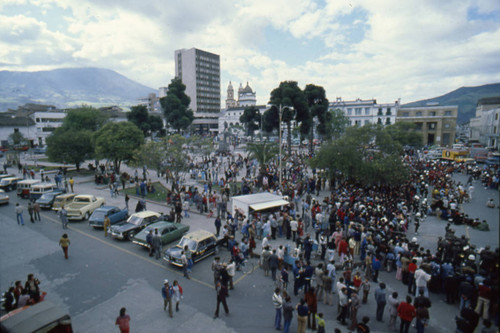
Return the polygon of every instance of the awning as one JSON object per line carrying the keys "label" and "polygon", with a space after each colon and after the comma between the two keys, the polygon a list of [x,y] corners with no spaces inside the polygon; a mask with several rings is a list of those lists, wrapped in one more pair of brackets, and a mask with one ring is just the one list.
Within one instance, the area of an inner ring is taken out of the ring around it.
{"label": "awning", "polygon": [[287,205],[289,204],[289,202],[285,200],[276,200],[274,201],[266,202],[262,203],[258,203],[256,204],[250,205],[250,208],[254,210],[254,211],[258,211],[276,207]]}

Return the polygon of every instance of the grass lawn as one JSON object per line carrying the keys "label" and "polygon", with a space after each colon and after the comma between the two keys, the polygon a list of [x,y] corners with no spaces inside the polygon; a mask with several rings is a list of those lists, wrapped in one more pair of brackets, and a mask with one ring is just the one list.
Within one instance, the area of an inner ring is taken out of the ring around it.
{"label": "grass lawn", "polygon": [[[167,188],[164,187],[161,183],[157,182],[152,183],[156,191],[153,193],[147,193],[145,199],[156,201],[160,203],[165,203],[167,194],[168,193]],[[135,187],[129,187],[124,190],[124,192],[128,194],[130,196],[137,196],[136,192]]]}

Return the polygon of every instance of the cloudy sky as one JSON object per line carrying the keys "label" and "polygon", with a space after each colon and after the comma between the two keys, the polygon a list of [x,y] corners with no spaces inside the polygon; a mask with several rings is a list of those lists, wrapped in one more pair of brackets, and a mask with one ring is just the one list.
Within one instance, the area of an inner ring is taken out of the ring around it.
{"label": "cloudy sky", "polygon": [[324,86],[330,101],[340,96],[345,100],[375,98],[383,104],[401,98],[403,103],[440,95],[460,87],[500,82],[500,1],[496,0],[317,0],[185,0],[0,0],[0,70],[19,70],[32,71],[68,67],[98,67],[112,69],[136,81],[153,88],[167,85],[174,76],[173,50],[195,47],[221,55],[221,94],[224,99],[230,79],[236,87],[247,82],[257,92],[258,103],[267,103],[271,90],[285,80],[296,80],[302,88],[310,83]]}

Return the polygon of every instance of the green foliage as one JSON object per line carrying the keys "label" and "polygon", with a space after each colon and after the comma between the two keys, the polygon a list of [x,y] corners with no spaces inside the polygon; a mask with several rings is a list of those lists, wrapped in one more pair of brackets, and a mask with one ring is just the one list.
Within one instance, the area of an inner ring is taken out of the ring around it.
{"label": "green foliage", "polygon": [[259,162],[261,169],[266,167],[267,163],[277,156],[279,152],[279,145],[275,144],[264,141],[259,143],[249,143],[246,148],[248,155],[249,159],[255,159]]}
{"label": "green foliage", "polygon": [[262,116],[260,113],[259,109],[254,106],[250,106],[245,109],[243,114],[241,115],[240,120],[241,123],[245,124],[245,125],[247,129],[247,135],[251,136],[253,138],[255,130],[259,129],[261,121],[262,121]]}
{"label": "green foliage", "polygon": [[77,108],[69,110],[63,122],[62,126],[68,129],[77,130],[83,130],[96,131],[100,129],[108,120],[108,116],[102,111],[93,107],[84,105],[84,106]]}
{"label": "green foliage", "polygon": [[8,138],[10,143],[11,141],[13,145],[19,145],[26,144],[27,142],[27,140],[22,133],[18,131],[14,131],[14,132],[10,134]]}
{"label": "green foliage", "polygon": [[166,138],[165,143],[165,157],[166,167],[173,173],[176,178],[180,172],[189,171],[189,156],[187,146],[190,140],[178,134],[174,134]]}
{"label": "green foliage", "polygon": [[422,133],[415,130],[416,126],[414,123],[408,122],[397,122],[394,124],[386,127],[386,129],[391,136],[393,140],[404,146],[405,144],[412,147],[419,148],[423,145],[423,140]]}
{"label": "green foliage", "polygon": [[210,138],[202,137],[197,135],[193,135],[188,139],[187,138],[186,143],[190,148],[191,152],[200,156],[209,156],[214,149],[213,144],[213,140]]}
{"label": "green foliage", "polygon": [[361,127],[349,127],[346,131],[345,135],[336,141],[332,141],[323,146],[317,155],[311,162],[312,167],[323,169],[327,169],[331,177],[335,176],[338,171],[346,178],[359,183],[367,185],[378,184],[399,184],[405,181],[408,176],[408,170],[404,165],[401,158],[402,148],[398,142],[392,139],[389,131],[378,125],[368,125]]}
{"label": "green foliage", "polygon": [[75,165],[78,171],[81,163],[94,156],[94,143],[92,139],[93,133],[98,130],[108,121],[108,117],[100,110],[89,106],[83,106],[68,111],[61,127],[57,128],[47,139],[47,155],[50,161],[57,162],[71,163]]}
{"label": "green foliage", "polygon": [[186,86],[178,78],[174,78],[169,85],[167,95],[159,100],[163,110],[167,123],[179,132],[188,128],[194,120],[193,110],[189,109],[190,99],[185,93]]}
{"label": "green foliage", "polygon": [[137,126],[130,122],[120,122],[116,123],[108,123],[95,133],[94,137],[95,143],[95,152],[98,157],[112,160],[118,172],[119,172],[121,163],[123,161],[127,162],[133,158],[134,150],[142,145],[144,138],[142,131]]}
{"label": "green foliage", "polygon": [[328,110],[329,103],[326,97],[326,93],[323,87],[311,84],[307,84],[304,92],[309,110],[309,117],[308,121],[302,123],[304,127],[309,127],[309,139],[310,151],[312,152],[313,148],[314,130],[313,126],[315,116],[319,122],[316,129],[320,135],[325,136],[328,132],[328,125],[327,127],[329,117]]}
{"label": "green foliage", "polygon": [[54,131],[46,140],[47,144],[47,150],[46,154],[50,161],[55,162],[68,163],[75,164],[78,171],[81,163],[88,159],[92,158],[94,153],[94,148],[91,131],[87,129],[75,130],[62,126]]}
{"label": "green foliage", "polygon": [[145,165],[150,169],[160,171],[162,166],[162,162],[164,161],[166,154],[165,146],[166,145],[164,140],[160,142],[150,141],[141,146],[134,151],[133,156],[129,163],[132,167],[141,167]]}
{"label": "green foliage", "polygon": [[150,116],[145,105],[139,105],[131,107],[131,111],[127,115],[127,119],[134,124],[143,131],[144,136],[147,136],[162,129],[163,127],[163,121],[159,116],[155,115]]}
{"label": "green foliage", "polygon": [[349,120],[342,110],[338,109],[335,109],[328,112],[326,118],[325,124],[326,126],[325,133],[325,138],[333,140],[340,138],[344,133],[349,124]]}

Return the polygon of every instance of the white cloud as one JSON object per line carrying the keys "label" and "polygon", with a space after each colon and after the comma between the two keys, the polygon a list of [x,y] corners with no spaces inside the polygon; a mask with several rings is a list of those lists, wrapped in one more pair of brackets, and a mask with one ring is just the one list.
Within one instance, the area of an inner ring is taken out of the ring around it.
{"label": "white cloud", "polygon": [[[99,1],[53,0],[34,0],[28,5],[52,20],[64,21],[67,28],[59,30],[45,23],[43,17],[22,12],[0,16],[0,69],[30,70],[73,66],[93,66],[113,69],[141,83],[154,87],[167,86],[174,74],[173,55],[175,49],[197,47],[220,55],[222,72],[221,93],[223,99],[230,79],[234,85],[248,82],[257,92],[258,103],[267,103],[271,90],[284,80],[298,81],[301,87],[313,83],[324,86],[330,99],[340,96],[346,99],[373,97],[382,102],[390,102],[402,96],[404,102],[435,96],[465,85],[474,85],[498,81],[500,65],[499,56],[500,25],[498,21],[467,20],[468,11],[474,8],[483,15],[500,9],[499,2],[486,0],[415,1],[377,0],[340,1],[327,0],[319,4],[312,0],[203,1],[197,0],[179,2],[155,0],[143,2],[116,0]],[[271,57],[286,41],[274,40],[274,36],[286,36],[297,43],[298,62]],[[19,5],[24,9],[27,4],[24,0],[7,0],[0,7],[10,13]],[[303,52],[315,58],[303,60]]]}

